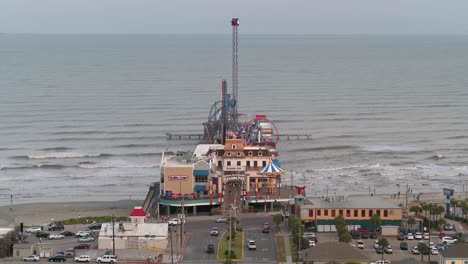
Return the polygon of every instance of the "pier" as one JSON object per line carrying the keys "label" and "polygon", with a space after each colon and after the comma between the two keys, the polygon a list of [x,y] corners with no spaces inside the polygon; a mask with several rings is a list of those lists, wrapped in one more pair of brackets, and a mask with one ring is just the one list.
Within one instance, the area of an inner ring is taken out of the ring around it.
{"label": "pier", "polygon": [[[193,139],[202,140],[204,135],[202,134],[179,133],[178,133],[166,133],[167,139],[170,140],[191,140]],[[310,140],[313,136],[309,134],[280,134],[277,136],[281,139],[289,140],[293,139],[298,140]]]}

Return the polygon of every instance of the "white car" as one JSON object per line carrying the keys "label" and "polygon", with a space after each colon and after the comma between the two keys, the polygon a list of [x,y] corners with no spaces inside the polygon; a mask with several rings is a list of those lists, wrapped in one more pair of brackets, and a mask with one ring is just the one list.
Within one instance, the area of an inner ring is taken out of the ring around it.
{"label": "white car", "polygon": [[169,225],[180,225],[182,221],[181,220],[180,218],[172,218],[174,219],[170,219],[168,222]]}
{"label": "white car", "polygon": [[364,249],[364,242],[362,240],[358,240],[356,245],[358,249],[359,248]]}
{"label": "white car", "polygon": [[414,237],[412,233],[408,233],[406,236],[406,239],[409,240],[414,240]]}
{"label": "white car", "polygon": [[433,246],[430,250],[430,253],[433,255],[438,255],[439,253],[438,249],[434,247]]}
{"label": "white car", "polygon": [[455,241],[456,243],[456,239],[453,238],[448,236],[446,236],[442,238],[442,242],[445,244],[453,244]]}
{"label": "white car", "polygon": [[423,236],[424,241],[425,240],[429,240],[430,238],[429,233],[424,233]]}
{"label": "white car", "polygon": [[385,253],[390,254],[394,253],[393,252],[393,250],[391,246],[391,245],[389,245],[385,247]]}
{"label": "white car", "polygon": [[117,257],[113,255],[104,255],[102,256],[97,258],[96,261],[96,262],[101,263],[117,263]]}
{"label": "white car", "polygon": [[379,242],[380,241],[376,240],[374,242],[374,246],[373,244],[374,249],[378,249],[380,247]]}
{"label": "white car", "polygon": [[35,262],[40,260],[40,257],[35,255],[31,255],[26,257],[25,258],[24,256],[23,261],[31,261]]}
{"label": "white car", "polygon": [[303,235],[304,238],[308,238],[315,237],[315,233],[311,232],[305,232]]}
{"label": "white car", "polygon": [[32,228],[29,228],[25,231],[27,232],[32,233],[36,233],[43,230],[42,229],[41,227],[31,227]]}
{"label": "white car", "polygon": [[309,240],[309,247],[315,247],[316,245],[315,241],[311,240]]}
{"label": "white car", "polygon": [[251,250],[256,250],[256,244],[254,240],[249,240],[248,243],[248,249]]}
{"label": "white car", "polygon": [[423,239],[422,233],[418,232],[417,231],[414,235],[414,239],[419,240]]}
{"label": "white car", "polygon": [[417,255],[421,254],[420,253],[417,246],[414,246],[411,250],[412,254]]}
{"label": "white car", "polygon": [[390,264],[390,261],[386,260],[378,260],[376,261],[370,263],[372,264]]}
{"label": "white car", "polygon": [[219,231],[218,227],[213,227],[210,232],[210,235],[213,236],[217,236],[219,235]]}
{"label": "white car", "polygon": [[75,236],[78,237],[80,237],[91,236],[91,232],[89,231],[78,231]]}
{"label": "white car", "polygon": [[48,239],[52,240],[59,239],[64,239],[65,237],[64,235],[58,234],[50,234],[48,237]]}
{"label": "white car", "polygon": [[228,222],[228,218],[224,217],[223,217],[216,219],[215,222],[218,223],[224,223]]}
{"label": "white car", "polygon": [[93,242],[95,239],[93,237],[89,236],[85,236],[80,238],[79,237],[78,242],[82,243],[80,242]]}
{"label": "white car", "polygon": [[88,255],[80,255],[80,256],[75,258],[75,262],[91,262],[91,257]]}

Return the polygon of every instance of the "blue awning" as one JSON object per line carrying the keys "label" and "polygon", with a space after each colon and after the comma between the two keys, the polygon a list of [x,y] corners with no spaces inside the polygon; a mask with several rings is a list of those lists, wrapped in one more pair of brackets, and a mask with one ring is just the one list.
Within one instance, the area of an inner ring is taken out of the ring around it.
{"label": "blue awning", "polygon": [[194,176],[208,176],[209,174],[209,170],[194,170],[193,173]]}

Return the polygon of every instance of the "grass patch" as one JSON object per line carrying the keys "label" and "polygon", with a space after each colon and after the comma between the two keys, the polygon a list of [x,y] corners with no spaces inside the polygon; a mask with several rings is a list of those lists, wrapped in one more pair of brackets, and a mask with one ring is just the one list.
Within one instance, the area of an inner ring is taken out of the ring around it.
{"label": "grass patch", "polygon": [[297,248],[294,242],[294,240],[291,236],[289,239],[290,243],[290,249],[292,257],[292,262],[297,262],[299,261],[297,252]]}
{"label": "grass patch", "polygon": [[276,246],[278,258],[279,263],[280,262],[286,262],[286,258],[285,245],[284,237],[282,236],[275,236],[276,240]]}
{"label": "grass patch", "polygon": [[[94,217],[89,217],[73,218],[67,219],[62,221],[64,225],[72,225],[86,223],[90,224],[94,222],[104,223],[107,222],[112,222],[112,216],[98,216]],[[114,217],[114,222],[125,221],[129,221],[129,217],[125,216],[120,216],[118,217]]]}
{"label": "grass patch", "polygon": [[[235,259],[243,259],[243,231],[238,231],[235,236],[234,240],[232,240],[231,249],[234,253],[235,255]],[[226,258],[224,254],[225,251],[228,250],[229,246],[229,240],[226,239],[227,235],[228,237],[229,232],[225,232],[223,236],[218,245],[217,258],[220,260],[225,260]]]}

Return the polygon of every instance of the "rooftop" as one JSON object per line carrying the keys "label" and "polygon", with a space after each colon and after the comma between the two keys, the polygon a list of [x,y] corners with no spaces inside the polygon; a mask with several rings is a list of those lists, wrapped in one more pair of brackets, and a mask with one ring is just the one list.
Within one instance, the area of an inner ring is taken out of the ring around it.
{"label": "rooftop", "polygon": [[306,205],[303,206],[304,209],[314,209],[312,208],[323,209],[321,208],[327,209],[331,208],[332,209],[352,209],[354,208],[359,209],[363,208],[368,209],[400,209],[400,207],[388,201],[383,198],[378,196],[360,195],[354,196],[339,196],[324,198],[308,198]]}
{"label": "rooftop", "polygon": [[441,255],[445,258],[468,258],[468,244],[464,243],[459,243],[461,244],[455,244],[452,246],[440,252]]}
{"label": "rooftop", "polygon": [[[141,224],[123,223],[115,223],[114,228],[115,237],[119,236],[130,237],[144,237],[146,236],[158,238],[166,238],[168,234],[168,223],[145,223]],[[103,223],[101,227],[100,233],[100,237],[112,237],[113,229],[111,223]]]}

